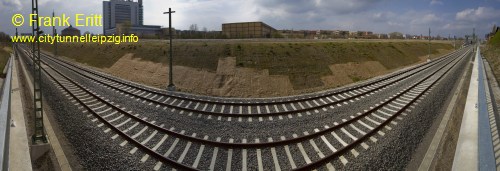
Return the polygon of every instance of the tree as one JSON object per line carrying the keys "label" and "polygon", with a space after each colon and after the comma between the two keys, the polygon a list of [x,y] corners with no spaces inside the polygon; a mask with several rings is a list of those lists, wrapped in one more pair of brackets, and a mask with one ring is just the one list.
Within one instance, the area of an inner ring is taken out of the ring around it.
{"label": "tree", "polygon": [[273,32],[272,33],[271,38],[284,38],[284,36],[280,33],[276,31],[275,31]]}
{"label": "tree", "polygon": [[194,31],[192,32],[197,31],[198,31],[198,27],[197,24],[191,24],[190,27],[190,31]]}
{"label": "tree", "polygon": [[119,28],[118,34],[123,34],[128,35],[130,31],[131,26],[132,28],[132,23],[131,25],[130,21],[126,21],[126,22],[118,24],[117,27],[118,28]]}
{"label": "tree", "polygon": [[403,38],[403,34],[399,32],[391,32],[393,33],[389,33],[391,39],[402,39]]}
{"label": "tree", "polygon": [[204,33],[203,38],[206,39],[207,38],[207,34],[208,30],[206,27],[202,27],[204,28],[202,29],[203,31],[203,35]]}
{"label": "tree", "polygon": [[0,32],[0,42],[11,42],[10,36],[3,32]]}
{"label": "tree", "polygon": [[189,37],[192,38],[196,36],[196,32],[198,32],[198,28],[197,24],[191,24],[189,28]]}

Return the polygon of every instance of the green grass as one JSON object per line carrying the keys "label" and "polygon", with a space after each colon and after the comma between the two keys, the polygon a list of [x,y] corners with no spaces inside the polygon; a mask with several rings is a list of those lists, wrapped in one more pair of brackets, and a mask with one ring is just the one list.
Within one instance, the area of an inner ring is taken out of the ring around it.
{"label": "green grass", "polygon": [[9,58],[10,58],[11,49],[10,45],[4,43],[0,43],[0,77],[4,78],[6,76],[3,73],[3,71],[7,63]]}
{"label": "green grass", "polygon": [[[236,57],[236,66],[241,67],[246,67],[260,69],[268,69],[271,75],[288,75],[295,90],[315,87],[323,85],[321,77],[332,74],[328,65],[351,62],[378,61],[388,69],[392,69],[412,64],[419,61],[418,57],[428,55],[427,42],[259,42],[237,41],[210,41],[206,42],[190,41],[174,42],[173,50],[174,58],[174,65],[180,65],[214,72],[217,68],[219,57]],[[60,54],[72,58],[76,61],[100,68],[110,67],[126,53],[135,53],[134,57],[143,60],[167,64],[168,56],[167,42],[151,41],[150,42],[130,43],[117,45],[113,44],[106,44],[102,45],[91,43],[84,43],[60,44],[58,50]],[[448,43],[433,43],[431,51],[434,55],[438,53],[437,49],[445,49],[450,50],[454,47]],[[48,51],[52,51],[53,47],[45,43],[42,48]],[[361,81],[356,76],[355,81]]]}
{"label": "green grass", "polygon": [[499,80],[500,82],[500,32],[497,32],[495,36],[490,40],[488,41],[487,45],[483,48],[481,50],[483,56],[487,59],[489,63],[492,68],[494,74],[498,82]]}
{"label": "green grass", "polygon": [[490,45],[498,48],[499,46],[500,48],[500,32],[497,32],[495,35],[488,43]]}
{"label": "green grass", "polygon": [[356,75],[350,75],[348,76],[352,79],[350,80],[353,80],[353,82],[357,82],[363,80],[363,78]]}

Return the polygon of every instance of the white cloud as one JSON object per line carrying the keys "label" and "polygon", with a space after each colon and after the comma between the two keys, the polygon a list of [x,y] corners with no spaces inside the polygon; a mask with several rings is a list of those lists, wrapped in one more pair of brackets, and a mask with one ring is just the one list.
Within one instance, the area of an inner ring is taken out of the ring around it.
{"label": "white cloud", "polygon": [[443,5],[443,2],[439,0],[431,0],[430,5]]}
{"label": "white cloud", "polygon": [[0,9],[6,9],[17,10],[21,10],[23,6],[22,5],[21,1],[19,0],[0,0]]}
{"label": "white cloud", "polygon": [[434,14],[424,14],[426,15],[416,16],[412,21],[411,19],[411,24],[416,25],[429,25],[429,26],[437,23],[442,21],[444,20],[440,18]]}
{"label": "white cloud", "polygon": [[[319,16],[339,14],[349,14],[366,11],[372,9],[374,5],[385,0],[313,0],[315,1],[307,0],[249,0],[254,2],[258,6],[260,11],[273,11],[277,9],[281,9],[284,14],[292,16],[295,14],[315,14]],[[270,12],[263,12],[264,15]],[[261,17],[267,17],[266,15]]]}
{"label": "white cloud", "polygon": [[38,5],[41,6],[42,6],[49,3],[54,3],[61,2],[61,0],[44,0],[42,1],[38,1]]}
{"label": "white cloud", "polygon": [[395,26],[400,27],[404,26],[404,24],[399,22],[395,22],[389,21],[386,23],[390,26]]}
{"label": "white cloud", "polygon": [[390,19],[396,18],[397,14],[389,11],[390,12],[377,12],[372,15],[372,17],[373,21],[377,21],[384,22]]}
{"label": "white cloud", "polygon": [[172,0],[168,1],[162,0],[148,0],[144,2],[144,24],[151,25],[160,25],[168,28],[168,15],[164,15],[163,12],[168,10],[169,7],[177,13],[172,14],[172,24],[174,28],[181,29],[188,29],[191,24],[197,24],[199,28],[205,27],[209,30],[221,30],[221,24],[227,22],[253,21],[259,19],[257,15],[255,6],[251,1],[235,0],[221,0],[215,1],[205,0],[199,1]]}
{"label": "white cloud", "polygon": [[[385,0],[144,0],[145,14],[144,18],[147,25],[155,25],[168,26],[168,15],[162,14],[170,7],[176,12],[173,16],[173,26],[178,29],[188,29],[190,24],[197,24],[200,29],[206,27],[210,30],[221,30],[221,24],[228,22],[263,21],[278,29],[316,29],[368,30],[377,33],[387,33],[395,31],[411,34],[417,34],[426,33],[429,26],[433,29],[433,33],[444,35],[456,33],[460,34],[470,32],[475,25],[478,31],[484,26],[500,19],[499,7],[496,2],[500,0],[487,0],[483,7],[476,7],[469,9],[464,9],[457,6],[442,5],[445,0],[431,0],[406,2]],[[93,14],[102,14],[102,0],[78,1],[56,0],[42,0],[40,4],[40,15],[51,15],[53,8],[57,14],[65,13],[72,16],[76,13]],[[0,0],[0,26],[0,30],[12,34],[15,30],[10,21],[10,16],[16,13],[20,13],[26,16],[31,10],[31,0]],[[82,32],[87,31],[98,33],[102,33],[102,27],[81,27]],[[20,27],[20,32],[29,32],[30,27]],[[434,8],[426,9],[428,5],[434,5]],[[43,28],[47,30],[51,28]]]}
{"label": "white cloud", "polygon": [[482,21],[492,19],[500,18],[500,10],[495,9],[490,7],[479,7],[476,9],[466,9],[462,11],[456,13],[456,20],[461,21]]}

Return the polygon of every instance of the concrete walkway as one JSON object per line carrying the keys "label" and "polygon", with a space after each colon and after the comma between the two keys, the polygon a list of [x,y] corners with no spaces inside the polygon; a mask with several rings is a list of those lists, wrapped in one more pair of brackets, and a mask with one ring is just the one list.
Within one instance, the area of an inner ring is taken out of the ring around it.
{"label": "concrete walkway", "polygon": [[477,47],[476,55],[473,68],[462,121],[453,164],[452,170],[465,170],[469,171],[480,170],[496,170],[496,166],[493,147],[492,135],[498,134],[497,130],[491,129],[496,127],[496,123],[491,118],[493,109],[491,101],[491,95],[488,84],[479,47]]}
{"label": "concrete walkway", "polygon": [[476,54],[472,71],[464,112],[458,140],[452,170],[467,170],[471,171],[478,170],[478,110],[477,106],[478,98],[478,87],[479,71],[478,66],[479,60]]}
{"label": "concrete walkway", "polygon": [[[50,145],[56,156],[57,162],[59,164],[59,168],[63,171],[71,171],[72,169],[65,154],[56,134],[55,133],[53,129],[52,124],[48,118],[49,117],[43,117],[44,126]],[[28,75],[24,61],[23,62],[21,58],[17,58],[22,61],[20,61],[21,66],[19,70],[19,71],[24,73],[28,82],[28,86],[30,90],[33,90],[32,78],[28,76]],[[33,91],[29,91],[30,94],[33,98]],[[47,114],[48,113],[44,110],[43,114]]]}
{"label": "concrete walkway", "polygon": [[484,63],[485,69],[489,82],[491,94],[492,97],[487,99],[488,105],[488,112],[490,113],[489,118],[490,116],[490,125],[492,136],[493,144],[493,148],[495,157],[496,169],[500,171],[500,140],[498,127],[497,122],[500,116],[499,115],[497,109],[498,106],[500,106],[500,88],[496,79],[493,74],[493,72],[488,62],[485,59]]}
{"label": "concrete walkway", "polygon": [[11,116],[12,124],[10,130],[9,166],[9,170],[16,171],[27,171],[32,170],[31,160],[30,156],[28,136],[27,135],[25,122],[23,108],[24,110],[23,104],[21,100],[21,95],[19,82],[17,65],[13,64],[12,77],[12,83],[11,106]]}

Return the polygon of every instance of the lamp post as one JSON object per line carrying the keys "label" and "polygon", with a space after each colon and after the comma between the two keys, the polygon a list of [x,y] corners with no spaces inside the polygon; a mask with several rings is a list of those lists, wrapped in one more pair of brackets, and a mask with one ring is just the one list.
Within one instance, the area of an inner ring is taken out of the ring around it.
{"label": "lamp post", "polygon": [[163,14],[169,14],[169,42],[170,46],[169,57],[169,83],[167,87],[167,90],[170,91],[175,91],[175,86],[173,83],[173,70],[172,65],[173,61],[172,52],[172,27],[171,20],[172,22],[171,15],[173,13],[175,13],[175,11],[171,11],[171,9],[170,7],[168,12],[164,12]]}

